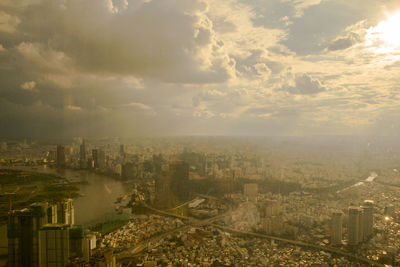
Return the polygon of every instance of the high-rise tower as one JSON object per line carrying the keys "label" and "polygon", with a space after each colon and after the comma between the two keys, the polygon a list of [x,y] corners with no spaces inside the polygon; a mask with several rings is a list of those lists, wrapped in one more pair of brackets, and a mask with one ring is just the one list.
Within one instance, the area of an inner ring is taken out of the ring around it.
{"label": "high-rise tower", "polygon": [[69,226],[60,224],[48,224],[43,226],[39,232],[39,267],[58,266],[66,266],[68,262],[69,258],[70,249],[69,248]]}
{"label": "high-rise tower", "polygon": [[348,223],[348,244],[352,246],[357,245],[360,241],[359,237],[360,227],[360,220],[362,215],[362,211],[359,207],[351,206],[348,210],[348,216],[349,214]]}
{"label": "high-rise tower", "polygon": [[92,152],[92,156],[94,163],[94,168],[98,168],[101,169],[105,167],[105,152],[103,150],[99,149],[93,149]]}
{"label": "high-rise tower", "polygon": [[57,204],[57,223],[61,224],[74,225],[74,209],[72,199],[67,199],[58,203]]}
{"label": "high-rise tower", "polygon": [[57,167],[62,168],[66,166],[65,148],[63,145],[62,145],[57,145],[56,159]]}
{"label": "high-rise tower", "polygon": [[8,235],[8,258],[9,266],[39,266],[39,247],[38,232],[42,225],[47,224],[47,217],[46,213],[47,209],[47,203],[35,203],[26,208],[18,211],[12,210],[9,212],[7,229]]}
{"label": "high-rise tower", "polygon": [[82,144],[80,146],[80,167],[81,169],[85,169],[87,165],[86,152],[86,148],[85,141],[83,138]]}
{"label": "high-rise tower", "polygon": [[171,191],[172,191],[174,195],[178,197],[178,199],[182,201],[187,200],[188,197],[190,192],[189,187],[189,164],[183,161],[176,161],[169,164],[169,174],[171,178]]}
{"label": "high-rise tower", "polygon": [[331,244],[336,246],[337,245],[341,245],[342,239],[342,212],[338,211],[334,211],[332,215],[331,226]]}
{"label": "high-rise tower", "polygon": [[364,239],[366,239],[370,237],[373,233],[373,217],[374,205],[374,201],[370,200],[365,200],[362,207],[363,211],[363,233]]}

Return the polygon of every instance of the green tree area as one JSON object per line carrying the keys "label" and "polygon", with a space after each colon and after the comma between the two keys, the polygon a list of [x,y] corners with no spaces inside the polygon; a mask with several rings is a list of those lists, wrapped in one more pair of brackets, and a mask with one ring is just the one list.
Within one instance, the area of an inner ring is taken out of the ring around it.
{"label": "green tree area", "polygon": [[16,170],[0,169],[0,221],[5,221],[7,218],[7,213],[9,209],[9,204],[11,199],[13,209],[20,209],[26,207],[35,202],[41,202],[46,201],[50,203],[54,203],[67,198],[77,198],[79,189],[76,186],[72,185],[64,178],[55,175],[24,171]]}

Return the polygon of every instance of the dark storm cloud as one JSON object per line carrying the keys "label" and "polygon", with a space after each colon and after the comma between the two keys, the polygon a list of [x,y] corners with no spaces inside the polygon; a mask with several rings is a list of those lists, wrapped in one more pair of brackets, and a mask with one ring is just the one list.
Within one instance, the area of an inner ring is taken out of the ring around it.
{"label": "dark storm cloud", "polygon": [[205,70],[202,66],[203,61],[196,59],[199,49],[212,43],[212,23],[200,14],[206,9],[205,3],[195,0],[187,1],[183,4],[174,0],[142,2],[141,4],[123,6],[118,9],[107,1],[87,0],[88,1],[72,0],[63,2],[50,0],[45,0],[38,4],[32,4],[14,13],[22,18],[16,29],[24,35],[26,42],[47,46],[50,49],[61,52],[71,59],[74,66],[82,71],[104,74],[125,74],[155,77],[168,82],[201,83],[226,81],[228,75],[220,60],[212,61],[210,67]]}
{"label": "dark storm cloud", "polygon": [[[173,0],[159,1],[135,1],[79,0],[57,1],[50,0],[24,1],[5,1],[0,3],[0,96],[1,106],[0,123],[2,127],[1,136],[43,136],[43,138],[59,134],[72,135],[111,134],[148,134],[155,131],[156,123],[153,116],[157,113],[150,102],[160,105],[176,96],[179,90],[167,87],[167,83],[194,84],[214,83],[226,81],[229,77],[227,72],[225,59],[217,56],[213,49],[217,49],[219,45],[214,40],[212,23],[204,14],[208,6],[202,1],[193,0],[182,2]],[[164,110],[156,120],[167,122],[172,113]],[[144,88],[143,79],[158,81],[148,83],[149,88]],[[160,123],[165,133],[172,127],[164,123]],[[175,87],[181,90],[181,84]]]}
{"label": "dark storm cloud", "polygon": [[[143,106],[140,104],[132,105],[129,112],[122,109],[117,109],[111,110],[98,108],[89,110],[81,108],[77,106],[69,105],[62,109],[52,107],[39,101],[28,105],[18,104],[0,99],[0,123],[2,130],[0,134],[0,138],[9,137],[15,138],[30,137],[41,139],[52,137],[91,136],[120,136],[124,134],[128,136],[141,135],[148,135],[155,132],[155,126],[146,122],[153,116],[147,111],[142,113]],[[163,131],[168,132],[171,128],[165,127]]]}

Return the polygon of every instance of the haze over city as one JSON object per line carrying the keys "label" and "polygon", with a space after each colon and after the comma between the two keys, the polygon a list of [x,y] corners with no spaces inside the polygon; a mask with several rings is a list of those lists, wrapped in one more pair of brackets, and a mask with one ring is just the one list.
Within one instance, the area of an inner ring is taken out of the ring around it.
{"label": "haze over city", "polygon": [[400,2],[395,0],[36,0],[0,0],[0,267],[73,267],[151,267],[346,266],[400,266]]}

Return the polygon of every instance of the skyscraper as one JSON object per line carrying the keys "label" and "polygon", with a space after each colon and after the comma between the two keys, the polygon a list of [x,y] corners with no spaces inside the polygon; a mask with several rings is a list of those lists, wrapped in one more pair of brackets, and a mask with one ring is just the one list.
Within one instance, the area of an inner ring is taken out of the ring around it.
{"label": "skyscraper", "polygon": [[98,168],[100,169],[104,169],[106,166],[106,159],[104,150],[100,149],[98,151]]}
{"label": "skyscraper", "polygon": [[33,229],[32,220],[32,216],[31,211],[27,209],[22,209],[24,210],[14,211],[14,210],[9,212],[7,229],[8,237],[8,266],[12,267],[23,266],[31,266],[32,258],[32,227]]}
{"label": "skyscraper", "polygon": [[180,200],[183,201],[183,200],[187,200],[188,197],[190,192],[189,187],[189,164],[183,161],[176,161],[169,164],[169,174],[171,178],[171,190],[174,195]]}
{"label": "skyscraper", "polygon": [[348,217],[349,215],[348,222],[348,244],[352,246],[357,245],[360,241],[359,237],[360,233],[360,220],[362,215],[362,211],[359,207],[351,206],[348,210]]}
{"label": "skyscraper", "polygon": [[33,262],[35,266],[39,261],[38,256],[38,249],[39,251],[38,244],[39,243],[38,236],[38,232],[44,224],[46,224],[48,220],[47,215],[48,203],[34,203],[30,205],[30,208],[32,212],[33,225],[32,232],[33,230],[32,237]]}
{"label": "skyscraper", "polygon": [[70,255],[74,257],[83,257],[84,236],[84,231],[82,227],[83,226],[76,225],[72,227],[71,227],[69,232],[70,250]]}
{"label": "skyscraper", "polygon": [[67,199],[57,203],[57,223],[62,224],[73,225],[74,223],[74,209],[72,199]]}
{"label": "skyscraper", "polygon": [[364,241],[364,220],[365,222],[364,213],[362,207],[359,207],[359,218],[358,235],[358,241],[359,243]]}
{"label": "skyscraper", "polygon": [[62,168],[66,166],[65,148],[63,145],[57,145],[57,150],[56,154],[57,158],[56,159],[57,167]]}
{"label": "skyscraper", "polygon": [[363,211],[363,236],[364,240],[370,237],[373,233],[373,219],[374,205],[374,201],[370,200],[365,200],[362,207]]}
{"label": "skyscraper", "polygon": [[92,156],[94,163],[94,168],[98,168],[101,169],[105,167],[105,152],[103,150],[99,149],[93,149],[92,152]]}
{"label": "skyscraper", "polygon": [[94,168],[98,168],[98,150],[96,149],[92,149],[92,157],[94,164],[93,168],[94,166]]}
{"label": "skyscraper", "polygon": [[338,211],[334,211],[332,215],[331,226],[331,245],[341,245],[342,237],[342,212]]}
{"label": "skyscraper", "polygon": [[125,156],[125,147],[122,143],[120,146],[120,150],[119,153],[121,158],[124,158]]}
{"label": "skyscraper", "polygon": [[96,235],[90,232],[89,232],[85,234],[85,236],[83,246],[83,258],[87,261],[89,261],[90,257],[92,254],[92,250],[96,248]]}
{"label": "skyscraper", "polygon": [[81,169],[85,169],[87,165],[86,152],[86,148],[85,141],[83,138],[82,144],[80,146],[80,167]]}
{"label": "skyscraper", "polygon": [[[276,200],[267,200],[259,204],[262,207],[261,212],[261,216],[265,217],[263,218],[264,230],[267,235],[277,235],[281,234],[283,228],[282,219],[282,211],[281,204]],[[255,197],[255,199],[257,195],[256,193]],[[265,210],[263,212],[262,209],[263,209]],[[254,195],[254,191],[252,194]]]}
{"label": "skyscraper", "polygon": [[173,194],[171,190],[171,178],[166,171],[164,171],[159,174],[158,174],[155,180],[155,203],[158,208],[165,208],[170,207],[168,206],[172,204],[174,198]]}
{"label": "skyscraper", "polygon": [[48,224],[43,226],[39,232],[39,267],[48,267],[52,266],[57,267],[62,267],[67,265],[69,257],[69,226],[61,224]]}
{"label": "skyscraper", "polygon": [[55,204],[51,205],[49,205],[47,211],[47,223],[52,224],[58,223],[57,222],[57,205]]}
{"label": "skyscraper", "polygon": [[39,266],[39,247],[38,232],[42,225],[47,224],[47,218],[46,213],[47,207],[47,203],[33,203],[30,207],[18,211],[12,210],[9,212],[8,221],[8,258],[9,266]]}

